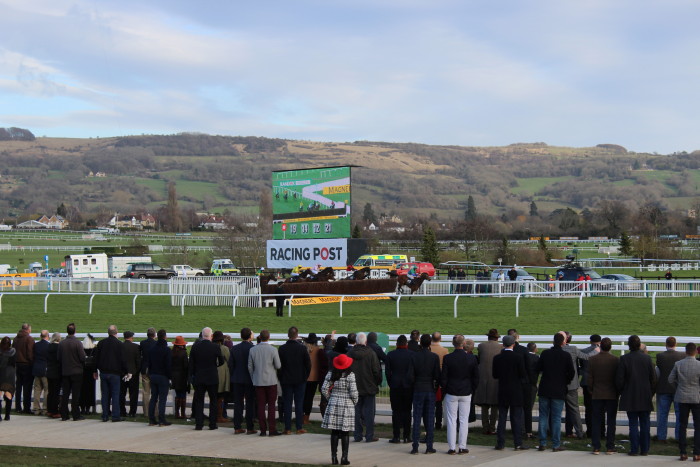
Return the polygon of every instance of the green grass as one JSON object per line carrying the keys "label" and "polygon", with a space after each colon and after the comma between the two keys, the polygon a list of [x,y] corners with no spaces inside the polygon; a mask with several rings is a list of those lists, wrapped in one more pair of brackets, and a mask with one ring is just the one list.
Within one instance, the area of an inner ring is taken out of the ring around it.
{"label": "green grass", "polygon": [[515,298],[463,298],[459,300],[457,320],[453,316],[453,298],[419,297],[401,301],[401,317],[396,319],[396,301],[380,301],[345,303],[343,307],[343,317],[339,318],[339,304],[292,307],[292,317],[275,318],[273,308],[238,308],[234,319],[231,307],[186,307],[184,316],[180,316],[180,307],[171,307],[165,298],[141,296],[137,300],[136,315],[132,315],[131,297],[97,296],[93,302],[93,315],[88,314],[89,296],[54,295],[49,298],[47,315],[43,313],[44,296],[14,295],[6,291],[3,296],[0,317],[0,334],[13,336],[22,322],[29,322],[35,330],[63,331],[67,323],[75,322],[79,332],[105,332],[109,324],[116,324],[121,331],[128,330],[143,332],[149,327],[165,328],[171,336],[184,332],[196,332],[207,326],[234,334],[244,326],[255,330],[268,329],[274,333],[285,333],[290,326],[297,326],[302,334],[313,332],[325,334],[335,330],[339,333],[374,331],[389,333],[409,333],[413,328],[426,332],[438,331],[448,334],[484,334],[490,328],[517,328],[521,334],[551,334],[564,328],[576,335],[604,334],[677,335],[697,334],[696,324],[700,318],[700,309],[697,298],[669,298],[656,300],[656,315],[651,314],[650,299],[618,298],[587,298],[583,300],[583,316],[578,316],[578,299],[521,298],[519,306],[520,318],[515,318]]}
{"label": "green grass", "polygon": [[511,189],[512,193],[521,194],[525,192],[532,194],[534,194],[543,188],[558,182],[563,182],[575,178],[571,176],[566,176],[562,177],[544,177],[522,178],[517,178],[518,186]]}
{"label": "green grass", "polygon": [[13,446],[0,446],[0,462],[5,466],[28,465],[98,465],[102,466],[113,465],[132,465],[143,466],[160,465],[215,466],[234,466],[238,467],[257,466],[282,466],[290,464],[265,461],[256,461],[232,459],[185,456],[158,454],[146,454],[117,451],[62,449]]}
{"label": "green grass", "polygon": [[[185,196],[192,199],[201,200],[206,196],[210,197],[218,202],[227,203],[231,202],[222,195],[218,183],[186,180],[180,179],[181,174],[180,171],[172,171],[171,175],[176,179],[176,188],[177,192],[180,197]],[[165,197],[167,190],[167,181],[168,177],[163,177],[158,179],[148,178],[134,178],[135,182],[151,189],[158,193],[162,193]]]}

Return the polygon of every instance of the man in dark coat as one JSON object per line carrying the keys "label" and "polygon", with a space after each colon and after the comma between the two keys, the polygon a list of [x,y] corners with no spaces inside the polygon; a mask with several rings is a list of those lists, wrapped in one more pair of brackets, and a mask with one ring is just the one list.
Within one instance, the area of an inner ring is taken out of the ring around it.
{"label": "man in dark coat", "polygon": [[364,433],[365,442],[374,442],[379,440],[374,435],[374,426],[376,407],[376,398],[382,378],[380,363],[376,353],[367,346],[367,336],[363,333],[358,333],[356,337],[356,343],[348,353],[349,357],[353,358],[352,370],[355,374],[359,397],[358,402],[355,406],[355,421],[354,438],[357,442],[362,441]]}
{"label": "man in dark coat", "polygon": [[[99,373],[101,394],[102,420],[104,422],[108,421],[110,412],[113,422],[118,422],[122,420],[119,402],[120,398],[120,380],[122,375],[126,373],[126,363],[124,359],[123,348],[123,343],[117,339],[117,335],[118,331],[116,325],[110,325],[108,329],[108,337],[100,341],[96,346],[95,355],[96,366]],[[97,379],[98,375],[97,370],[94,374],[94,378]]]}
{"label": "man in dark coat", "polygon": [[[515,343],[512,351],[521,356],[525,365],[526,375],[521,381],[521,385],[523,396],[523,437],[525,437],[527,433],[531,433],[532,421],[532,412],[527,410],[528,399],[531,393],[531,385],[527,369],[528,357],[528,351],[526,347],[520,344],[520,336],[516,329],[512,328],[508,330],[507,334],[515,338]],[[530,427],[530,431],[526,431],[526,427]]]}
{"label": "man in dark coat", "polygon": [[[662,442],[667,442],[667,435],[668,417],[672,405],[677,418],[679,413],[679,404],[674,399],[675,387],[667,380],[676,362],[685,359],[685,353],[676,350],[676,338],[671,336],[666,338],[666,350],[656,354],[656,365],[659,377],[656,392],[657,427],[656,431],[658,440]],[[675,423],[675,440],[679,440],[679,423]]]}
{"label": "man in dark coat", "polygon": [[288,329],[288,341],[278,349],[281,366],[279,373],[279,379],[282,387],[284,422],[285,427],[282,434],[291,434],[292,404],[294,404],[296,433],[301,434],[307,433],[303,428],[303,404],[307,379],[311,370],[311,363],[308,350],[305,344],[298,341],[298,329],[293,326]]}
{"label": "man in dark coat", "polygon": [[44,407],[46,407],[48,396],[47,364],[48,360],[49,334],[48,330],[42,330],[40,334],[40,340],[34,344],[34,360],[32,370],[32,374],[34,378],[33,389],[33,411],[35,415],[44,415],[45,411],[41,404],[41,395],[44,394]]}
{"label": "man in dark coat", "polygon": [[421,351],[414,353],[413,358],[414,387],[413,406],[413,438],[411,454],[418,454],[421,420],[424,420],[426,432],[426,454],[431,454],[436,452],[433,446],[434,436],[435,402],[435,393],[440,380],[440,363],[438,355],[430,351],[430,347],[432,339],[430,334],[423,334],[420,339]]}
{"label": "man in dark coat", "polygon": [[408,443],[410,439],[411,423],[411,409],[413,397],[413,373],[412,360],[413,352],[408,349],[408,343],[405,335],[400,335],[396,342],[396,349],[387,353],[385,362],[387,383],[390,389],[390,399],[392,415],[393,438],[388,442],[396,444],[401,443],[401,432],[403,429],[403,442]]}
{"label": "man in dark coat", "polygon": [[410,334],[410,338],[408,341],[408,350],[413,351],[415,352],[420,351],[420,331],[416,329],[413,329]]}
{"label": "man in dark coat", "polygon": [[16,375],[15,407],[17,412],[22,412],[26,414],[31,414],[31,397],[34,378],[32,374],[34,355],[34,339],[31,335],[31,326],[27,323],[23,323],[14,340],[12,346],[16,351],[15,361]]}
{"label": "man in dark coat", "polygon": [[149,422],[149,426],[156,426],[156,403],[158,406],[158,419],[157,424],[162,427],[171,425],[165,418],[165,410],[170,384],[172,377],[172,354],[170,349],[167,344],[167,335],[166,330],[162,329],[157,332],[157,340],[156,345],[149,350],[148,361],[148,371],[152,390],[148,414]]}
{"label": "man in dark coat", "polygon": [[563,331],[554,335],[553,346],[549,349],[543,351],[538,361],[537,369],[541,374],[538,393],[539,397],[539,451],[545,451],[548,431],[551,427],[552,446],[554,452],[565,450],[561,445],[561,415],[568,390],[567,386],[574,377],[575,373],[572,357],[562,349],[566,340],[566,335]]}
{"label": "man in dark coat", "polygon": [[[138,405],[139,385],[139,376],[141,368],[141,357],[140,346],[133,342],[134,333],[130,331],[123,332],[124,339],[123,350],[126,369],[126,374],[123,376],[120,388],[120,408],[122,417],[135,417]],[[129,411],[126,410],[126,397],[128,391],[129,397]]]}
{"label": "man in dark coat", "polygon": [[151,327],[147,329],[147,338],[139,343],[141,358],[141,379],[143,390],[142,397],[143,413],[145,417],[147,415],[150,403],[150,396],[151,392],[150,385],[150,379],[147,371],[148,365],[148,353],[151,347],[156,344],[156,329]]}
{"label": "man in dark coat", "polygon": [[386,355],[382,347],[377,344],[378,337],[376,332],[371,332],[367,334],[367,346],[371,348],[376,354],[381,364],[381,363],[385,363],[386,359]]}
{"label": "man in dark coat", "polygon": [[528,391],[525,395],[524,408],[524,427],[525,437],[530,438],[534,438],[533,430],[532,415],[535,400],[536,400],[539,375],[537,368],[539,357],[536,343],[532,342],[527,344],[528,353],[525,356],[525,362],[528,381]]}
{"label": "man in dark coat", "polygon": [[75,336],[76,329],[74,323],[70,323],[67,327],[67,338],[60,342],[58,350],[58,359],[61,365],[62,384],[61,413],[61,418],[64,422],[69,419],[68,406],[69,398],[72,398],[72,414],[73,420],[77,421],[86,419],[80,413],[80,406],[79,406],[83,375],[84,367],[86,356],[82,343]]}
{"label": "man in dark coat", "polygon": [[217,430],[217,414],[218,366],[224,363],[220,347],[212,342],[213,332],[211,328],[207,327],[202,330],[202,340],[194,344],[190,352],[189,368],[190,378],[194,384],[193,408],[195,420],[195,430],[202,430],[204,421],[204,404],[205,392],[209,396],[209,430]]}
{"label": "man in dark coat", "polygon": [[590,358],[588,362],[587,377],[587,389],[590,393],[592,410],[591,419],[591,429],[593,453],[599,454],[601,445],[601,428],[607,416],[606,443],[607,454],[612,454],[616,452],[615,445],[616,421],[618,402],[618,394],[615,383],[616,374],[619,361],[618,357],[610,353],[612,346],[611,338],[603,338],[600,343],[600,353]]}
{"label": "man in dark coat", "polygon": [[[450,455],[468,453],[467,442],[469,419],[472,396],[479,383],[479,371],[477,358],[465,350],[465,344],[471,349],[473,342],[467,343],[463,335],[455,335],[452,340],[454,351],[444,356],[441,369],[440,386],[444,395],[444,405],[446,417],[448,451]],[[459,440],[457,440],[458,422],[459,424]]]}
{"label": "man in dark coat", "polygon": [[515,450],[530,449],[522,444],[523,424],[523,407],[524,401],[522,384],[526,377],[525,364],[522,354],[512,351],[516,341],[514,335],[507,335],[502,338],[503,348],[502,352],[494,357],[492,373],[494,378],[499,381],[498,389],[499,415],[497,430],[497,439],[496,450],[502,450],[505,446],[505,434],[508,411],[510,412],[511,426],[514,438]]}
{"label": "man in dark coat", "polygon": [[636,335],[631,335],[628,340],[629,353],[623,355],[620,359],[616,374],[616,386],[621,395],[619,406],[620,410],[626,411],[629,423],[630,445],[629,455],[647,455],[650,447],[650,412],[654,409],[652,400],[657,380],[656,373],[651,358],[645,353],[640,350],[641,344],[640,338]]}
{"label": "man in dark coat", "polygon": [[[253,346],[252,340],[254,336],[250,328],[242,328],[240,332],[241,342],[231,348],[231,355],[229,361],[231,385],[234,401],[234,414],[233,421],[235,434],[247,433],[248,434],[253,434],[257,433],[253,423],[255,412],[255,391],[250,374],[248,370],[248,359],[250,350]],[[242,428],[242,424],[244,409],[245,409],[246,430]]]}

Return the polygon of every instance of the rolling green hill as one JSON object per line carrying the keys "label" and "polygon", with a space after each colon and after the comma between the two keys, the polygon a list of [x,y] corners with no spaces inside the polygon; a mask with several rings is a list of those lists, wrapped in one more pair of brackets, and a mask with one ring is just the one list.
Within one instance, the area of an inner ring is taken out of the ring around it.
{"label": "rolling green hill", "polygon": [[[615,200],[634,213],[642,204],[652,202],[665,211],[680,213],[697,205],[700,176],[700,152],[666,155],[631,153],[614,144],[585,148],[551,147],[543,143],[518,144],[502,147],[467,147],[375,142],[329,143],[246,137],[230,137],[195,134],[173,135],[151,135],[92,139],[38,138],[34,141],[0,141],[0,216],[7,220],[54,212],[61,203],[80,213],[83,220],[98,219],[109,214],[159,210],[167,202],[167,183],[175,182],[180,209],[255,216],[263,192],[270,189],[270,171],[323,166],[353,165],[353,203],[356,223],[365,205],[370,202],[376,214],[395,214],[406,220],[432,217],[440,221],[463,220],[469,195],[478,213],[493,216],[501,223],[516,228],[528,218],[534,200],[541,219],[568,207],[578,213],[598,209],[602,200]],[[104,177],[90,176],[102,172]]]}

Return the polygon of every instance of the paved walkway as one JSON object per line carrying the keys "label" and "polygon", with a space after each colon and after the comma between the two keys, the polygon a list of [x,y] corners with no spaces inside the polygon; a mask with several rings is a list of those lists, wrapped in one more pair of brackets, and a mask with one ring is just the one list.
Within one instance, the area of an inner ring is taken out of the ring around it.
{"label": "paved walkway", "polygon": [[[291,435],[271,438],[254,435],[233,435],[232,428],[221,428],[215,431],[194,431],[191,426],[177,425],[161,428],[135,422],[103,423],[97,420],[69,421],[52,420],[42,417],[12,415],[12,421],[0,423],[0,444],[41,447],[120,451],[259,460],[293,463],[328,464],[330,460],[329,436],[320,434]],[[575,466],[595,463],[599,466],[666,466],[678,458],[665,456],[632,457],[622,454],[593,456],[590,452],[568,451],[559,453],[530,451],[516,452],[508,448],[501,452],[485,446],[470,446],[470,454],[458,456],[446,455],[447,447],[445,443],[436,443],[437,454],[429,455],[410,455],[410,445],[392,445],[386,438],[374,443],[356,443],[351,441],[349,458],[353,466],[425,466],[427,462],[448,466],[524,467],[528,466],[547,467]]]}

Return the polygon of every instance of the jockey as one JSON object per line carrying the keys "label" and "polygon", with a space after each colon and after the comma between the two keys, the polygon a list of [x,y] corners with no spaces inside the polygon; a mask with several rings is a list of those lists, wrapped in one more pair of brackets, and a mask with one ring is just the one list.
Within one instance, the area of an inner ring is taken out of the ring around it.
{"label": "jockey", "polygon": [[410,266],[412,267],[408,270],[407,275],[408,279],[412,282],[417,276],[418,278],[418,270],[417,265],[413,264],[415,265]]}
{"label": "jockey", "polygon": [[262,277],[264,274],[265,269],[264,267],[260,267],[257,273],[258,277]]}
{"label": "jockey", "polygon": [[301,265],[297,265],[299,266],[294,267],[291,272],[291,281],[293,282],[297,280],[300,274],[300,272],[305,268]]}
{"label": "jockey", "polygon": [[321,265],[319,264],[315,266],[311,269],[311,272],[314,276],[318,274],[319,273],[321,269]]}

